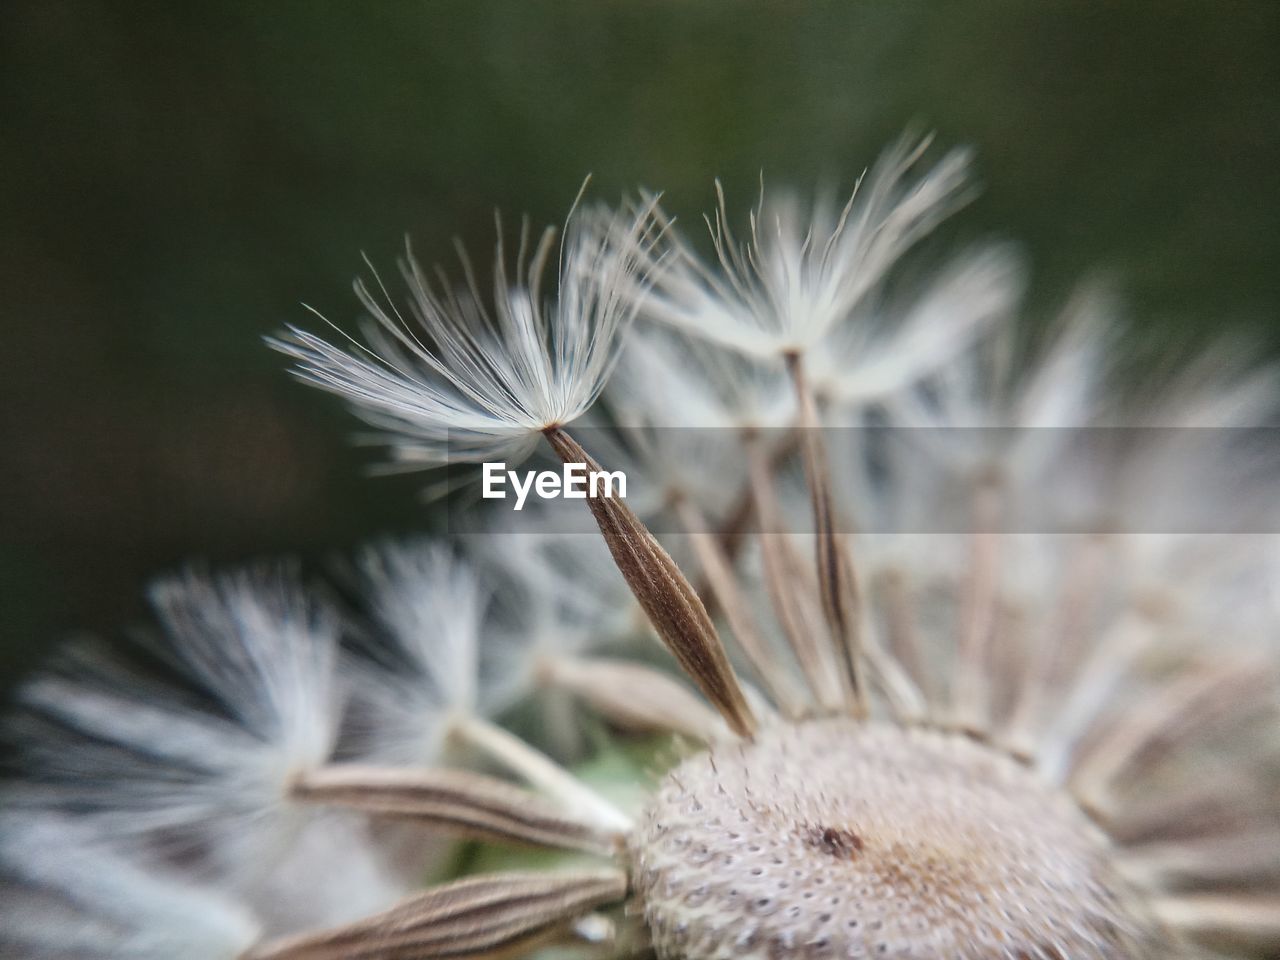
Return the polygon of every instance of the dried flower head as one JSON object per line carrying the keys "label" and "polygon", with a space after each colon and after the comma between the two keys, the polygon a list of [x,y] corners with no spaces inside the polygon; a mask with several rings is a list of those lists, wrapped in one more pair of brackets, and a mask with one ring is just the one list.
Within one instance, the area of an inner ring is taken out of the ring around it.
{"label": "dried flower head", "polygon": [[[521,453],[541,438],[567,464],[599,465],[569,427],[604,390],[605,423],[632,431],[595,449],[630,459],[651,488],[632,505],[597,493],[583,505],[601,540],[541,517],[523,534],[504,522],[456,543],[385,544],[363,555],[348,610],[281,571],[181,580],[158,589],[160,671],[139,672],[95,650],[28,684],[9,730],[22,738],[27,769],[6,787],[0,858],[21,916],[0,933],[0,948],[34,958],[193,956],[202,960],[453,960],[520,956],[544,946],[579,945],[596,955],[680,960],[924,960],[1136,960],[1261,955],[1280,946],[1280,664],[1276,653],[1276,452],[1243,431],[1275,413],[1275,375],[1218,359],[1132,398],[1104,364],[1110,320],[1095,298],[1075,301],[1054,333],[1030,348],[1008,320],[1018,287],[1012,259],[993,249],[958,261],[915,297],[888,283],[899,259],[959,196],[960,154],[908,183],[916,150],[890,152],[841,213],[760,217],[747,249],[718,233],[723,273],[696,263],[683,246],[652,296],[644,289],[668,221],[651,207],[578,219],[552,308],[537,287],[549,238],[511,284],[499,268],[492,318],[467,267],[459,293],[407,266],[418,332],[361,289],[376,323],[353,351],[294,330],[277,344],[299,360],[301,376],[350,399],[367,420],[392,432],[398,458],[427,465]],[[602,783],[575,766],[583,740],[561,735],[589,709],[609,732],[672,731],[667,771]],[[437,835],[559,853],[529,869],[480,870],[420,888]],[[666,437],[681,419],[715,434]],[[911,427],[888,437],[831,426]],[[619,379],[603,390],[628,333]]]}

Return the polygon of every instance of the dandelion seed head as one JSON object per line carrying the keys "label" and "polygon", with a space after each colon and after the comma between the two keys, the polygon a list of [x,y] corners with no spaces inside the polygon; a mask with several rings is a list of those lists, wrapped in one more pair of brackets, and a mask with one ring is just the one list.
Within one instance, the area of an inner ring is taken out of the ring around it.
{"label": "dandelion seed head", "polygon": [[[1211,948],[1246,957],[1280,940],[1280,751],[1276,614],[1276,450],[1237,430],[1272,421],[1276,378],[1231,346],[1130,390],[1115,374],[1116,319],[1103,299],[1085,289],[1044,337],[1025,337],[1010,323],[1021,267],[1003,246],[964,255],[921,286],[895,265],[966,193],[963,152],[916,176],[922,144],[888,151],[845,206],[765,198],[742,244],[730,233],[723,195],[712,226],[720,263],[702,265],[649,196],[617,212],[586,208],[571,216],[553,296],[543,289],[555,239],[523,230],[514,259],[499,248],[488,294],[463,254],[460,284],[402,263],[410,303],[398,308],[377,274],[357,289],[368,314],[359,341],[292,331],[275,344],[297,360],[299,376],[347,399],[406,467],[522,456],[541,440],[566,464],[626,466],[651,488],[633,499],[594,496],[467,527],[465,549],[443,539],[374,546],[357,562],[348,609],[316,596],[287,571],[167,580],[154,590],[160,671],[136,671],[96,646],[81,646],[24,687],[8,730],[28,766],[2,796],[15,813],[0,817],[0,884],[32,916],[0,932],[0,945],[40,960],[180,956],[202,960],[485,959],[582,942],[624,958],[653,948],[663,960],[920,960],[1184,960]],[[594,861],[464,877],[414,891],[449,837],[531,845]],[[682,759],[666,774],[628,771],[608,797],[567,763],[633,730],[678,735]],[[614,944],[598,911],[622,918]],[[588,541],[559,506],[601,535]]]}

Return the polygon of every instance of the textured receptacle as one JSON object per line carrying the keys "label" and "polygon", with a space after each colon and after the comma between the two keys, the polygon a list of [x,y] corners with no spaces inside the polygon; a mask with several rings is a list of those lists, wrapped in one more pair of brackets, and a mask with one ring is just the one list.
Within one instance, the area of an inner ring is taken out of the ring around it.
{"label": "textured receptacle", "polygon": [[872,726],[836,719],[772,729],[752,743],[719,747],[684,762],[667,776],[633,834],[634,880],[660,956],[693,960],[853,957],[964,960],[1114,960],[1177,955],[1111,868],[1107,841],[1069,800],[1005,755],[955,734]]}

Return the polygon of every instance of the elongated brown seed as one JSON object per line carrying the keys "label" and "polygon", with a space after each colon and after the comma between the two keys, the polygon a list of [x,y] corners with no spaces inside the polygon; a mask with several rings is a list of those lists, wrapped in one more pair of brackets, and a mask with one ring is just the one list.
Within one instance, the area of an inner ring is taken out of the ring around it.
{"label": "elongated brown seed", "polygon": [[[814,624],[806,612],[806,593],[817,593],[809,589],[813,577],[806,575],[783,527],[781,511],[774,482],[772,461],[756,436],[747,436],[746,441],[750,482],[759,530],[758,539],[766,584],[775,616],[800,666],[810,690],[818,704],[825,709],[839,710],[845,697],[844,681],[847,675],[835,668],[832,650],[819,642],[820,623]],[[814,596],[811,604],[816,605],[818,598]]]}
{"label": "elongated brown seed", "polygon": [[666,674],[642,665],[627,661],[601,658],[555,658],[546,665],[546,679],[582,698],[607,719],[626,729],[644,732],[661,731],[679,733],[705,742],[724,729],[719,717],[692,691]]}
{"label": "elongated brown seed", "polygon": [[855,711],[862,712],[864,693],[859,669],[860,647],[858,612],[859,599],[854,568],[847,554],[847,543],[836,537],[828,461],[813,393],[808,384],[801,354],[787,354],[787,365],[795,390],[799,411],[800,448],[813,511],[815,539],[815,560],[818,584],[823,610],[841,665],[846,673]]}
{"label": "elongated brown seed", "polygon": [[303,801],[358,810],[372,816],[416,821],[476,839],[542,846],[608,855],[617,850],[621,838],[601,832],[591,824],[564,814],[538,795],[498,779],[464,770],[418,770],[355,765],[333,765],[302,774],[295,783],[293,796]]}
{"label": "elongated brown seed", "polygon": [[1178,741],[1253,703],[1268,690],[1272,675],[1269,659],[1258,656],[1238,656],[1187,668],[1183,676],[1132,704],[1126,717],[1109,729],[1078,763],[1069,778],[1074,791],[1090,808],[1105,812],[1111,805],[1111,792],[1118,779],[1135,777],[1149,766],[1151,761]]}
{"label": "elongated brown seed", "polygon": [[404,900],[387,911],[338,928],[264,943],[244,954],[240,960],[428,960],[492,958],[505,957],[567,934],[572,923],[600,905],[622,900],[627,890],[626,874],[619,870],[560,872],[516,872],[468,878],[441,885]]}
{"label": "elongated brown seed", "polygon": [[[697,594],[669,555],[630,508],[618,498],[590,495],[586,501],[617,565],[660,638],[736,734],[749,738],[757,724],[716,630]],[[584,464],[589,472],[600,470],[599,464],[563,429],[551,428],[544,433],[554,450],[566,464]]]}
{"label": "elongated brown seed", "polygon": [[778,669],[776,652],[770,649],[751,615],[749,603],[744,595],[731,561],[719,537],[709,530],[705,519],[698,507],[686,496],[678,496],[673,504],[698,559],[710,598],[717,601],[736,641],[757,675],[784,713],[793,718],[804,715],[803,697],[791,682],[789,671]]}
{"label": "elongated brown seed", "polygon": [[1280,896],[1273,894],[1244,895],[1238,894],[1190,894],[1174,895],[1156,901],[1155,910],[1165,923],[1207,945],[1229,952],[1248,951],[1250,955],[1270,955],[1280,948]]}

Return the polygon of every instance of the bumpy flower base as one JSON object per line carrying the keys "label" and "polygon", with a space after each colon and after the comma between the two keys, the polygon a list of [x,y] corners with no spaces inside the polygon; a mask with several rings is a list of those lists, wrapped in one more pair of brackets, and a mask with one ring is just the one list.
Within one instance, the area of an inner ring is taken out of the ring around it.
{"label": "bumpy flower base", "polygon": [[659,955],[690,960],[747,960],[751,958],[899,958],[1091,960],[1177,956],[1177,952],[1112,868],[1107,839],[1068,798],[1039,781],[1035,774],[1002,753],[958,735],[832,719],[774,728],[752,742],[722,746],[688,759],[668,775],[644,814],[633,840],[634,879]]}

